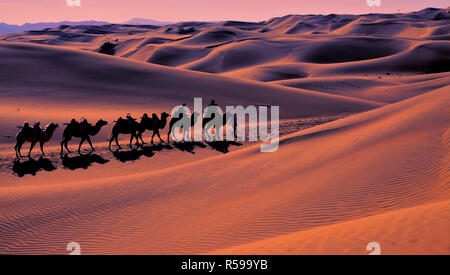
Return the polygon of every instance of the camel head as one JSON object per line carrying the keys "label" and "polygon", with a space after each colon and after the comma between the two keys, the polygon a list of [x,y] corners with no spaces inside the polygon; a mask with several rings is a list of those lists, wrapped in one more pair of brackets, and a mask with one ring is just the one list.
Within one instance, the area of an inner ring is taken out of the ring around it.
{"label": "camel head", "polygon": [[164,112],[162,113],[161,114],[161,119],[159,125],[160,123],[159,127],[160,129],[164,129],[167,123],[167,120],[170,115],[168,113]]}
{"label": "camel head", "polygon": [[102,127],[108,124],[108,122],[101,119],[96,123],[97,126]]}
{"label": "camel head", "polygon": [[170,116],[167,112],[163,112],[162,114],[161,112],[161,119],[166,119]]}
{"label": "camel head", "polygon": [[46,131],[52,131],[52,132],[58,128],[60,126],[56,123],[51,122],[51,123],[46,126]]}
{"label": "camel head", "polygon": [[55,131],[59,126],[57,123],[54,123],[52,122],[46,126],[45,131],[44,129],[45,134],[43,138],[43,141],[46,142],[50,140],[53,135]]}

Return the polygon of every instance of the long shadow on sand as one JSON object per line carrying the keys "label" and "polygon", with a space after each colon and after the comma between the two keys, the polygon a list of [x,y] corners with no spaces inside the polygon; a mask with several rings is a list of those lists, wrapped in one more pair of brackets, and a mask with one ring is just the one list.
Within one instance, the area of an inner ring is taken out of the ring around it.
{"label": "long shadow on sand", "polygon": [[50,172],[55,170],[57,169],[53,164],[51,160],[46,158],[41,157],[37,160],[31,159],[24,161],[19,160],[15,160],[13,164],[13,171],[17,176],[22,177],[26,175],[31,175],[36,176],[37,172],[38,172],[42,170]]}
{"label": "long shadow on sand", "polygon": [[172,145],[178,149],[182,151],[188,152],[192,154],[195,154],[195,147],[206,148],[206,145],[200,142],[176,142]]}
{"label": "long shadow on sand", "polygon": [[88,169],[88,167],[95,163],[101,164],[105,164],[109,162],[109,160],[105,159],[102,157],[96,154],[88,153],[90,154],[86,154],[74,157],[69,157],[66,153],[62,158],[62,163],[64,167],[71,170],[84,169]]}
{"label": "long shadow on sand", "polygon": [[236,146],[242,146],[242,144],[234,141],[216,141],[212,142],[207,142],[208,145],[213,149],[217,151],[221,152],[225,154],[229,152],[229,148],[231,145]]}
{"label": "long shadow on sand", "polygon": [[123,163],[128,162],[132,162],[137,160],[144,156],[149,158],[154,156],[154,155],[156,151],[161,151],[165,149],[169,150],[173,149],[173,147],[169,145],[158,144],[158,145],[149,146],[143,147],[139,150],[140,149],[133,149],[130,151],[121,151],[117,150],[113,152],[114,157],[118,160]]}

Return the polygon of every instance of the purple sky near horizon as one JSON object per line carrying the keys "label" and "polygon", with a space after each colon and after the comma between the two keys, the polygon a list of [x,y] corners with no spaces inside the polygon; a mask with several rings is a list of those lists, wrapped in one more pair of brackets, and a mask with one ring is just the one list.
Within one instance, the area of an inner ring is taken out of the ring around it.
{"label": "purple sky near horizon", "polygon": [[175,22],[182,21],[215,21],[228,20],[259,21],[289,14],[328,14],[332,13],[343,14],[384,13],[416,11],[428,7],[446,8],[449,4],[449,0],[381,0],[381,7],[370,7],[365,0],[81,0],[81,7],[69,7],[66,0],[0,0],[0,22],[11,24],[17,24],[43,22],[75,21],[88,20],[108,21],[114,23],[120,23],[136,17]]}

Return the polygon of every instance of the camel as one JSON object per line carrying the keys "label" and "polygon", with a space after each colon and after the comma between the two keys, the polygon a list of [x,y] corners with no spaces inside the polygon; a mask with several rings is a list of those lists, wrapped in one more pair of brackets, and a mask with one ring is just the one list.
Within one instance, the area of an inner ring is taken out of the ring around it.
{"label": "camel", "polygon": [[41,143],[40,144],[41,152],[43,156],[45,155],[43,147],[45,143],[47,143],[52,137],[56,129],[59,127],[58,124],[52,122],[46,126],[45,130],[40,129],[39,127],[31,128],[30,127],[22,128],[16,136],[16,142],[15,149],[17,158],[23,158],[20,151],[22,147],[25,142],[31,142],[31,144],[29,152],[28,157],[31,157],[32,150],[37,142]]}
{"label": "camel", "polygon": [[[212,122],[213,121],[215,117],[215,113],[211,113],[211,118],[203,118],[203,131],[205,135],[208,139],[211,139],[211,137],[208,132],[214,125]],[[223,114],[223,122],[222,126],[228,125],[230,121],[234,119],[234,114],[228,112]],[[220,129],[216,129],[216,133],[218,133],[218,130]]]}
{"label": "camel", "polygon": [[160,140],[160,142],[164,142],[161,137],[159,131],[160,129],[164,129],[167,124],[167,120],[169,116],[169,114],[165,112],[164,112],[160,114],[162,115],[160,120],[157,115],[153,113],[152,118],[151,118],[145,115],[143,116],[139,125],[138,133],[137,134],[143,144],[145,144],[145,143],[142,138],[142,133],[146,130],[154,131],[153,132],[152,138],[151,140],[151,144],[154,144],[153,139],[154,141],[154,136],[157,135]]}
{"label": "camel", "polygon": [[[168,140],[169,143],[170,141],[170,134],[172,133],[172,129],[175,124],[176,123],[181,120],[183,119],[183,112],[182,114],[181,112],[180,117],[172,117],[172,118],[169,125]],[[192,116],[191,117],[191,127],[194,127],[200,115],[198,112],[194,112]],[[185,136],[186,135],[187,135],[189,129],[183,129],[183,140]]]}
{"label": "camel", "polygon": [[94,136],[98,134],[103,126],[107,125],[108,123],[101,119],[94,125],[88,124],[84,127],[79,123],[74,123],[68,124],[63,133],[61,144],[61,156],[64,152],[63,145],[70,154],[71,152],[68,147],[68,142],[74,137],[81,138],[81,140],[78,149],[78,153],[81,153],[81,147],[83,143],[87,140],[91,147],[92,151],[95,151],[91,141],[90,136]]}
{"label": "camel", "polygon": [[132,119],[128,119],[119,118],[116,122],[112,129],[112,132],[111,137],[109,143],[109,150],[111,150],[111,144],[114,139],[118,148],[118,149],[122,149],[118,141],[118,138],[119,134],[131,134],[129,147],[132,149],[132,142],[135,137],[137,143],[135,144],[139,145],[138,134],[137,134],[140,129],[140,125],[136,120]]}

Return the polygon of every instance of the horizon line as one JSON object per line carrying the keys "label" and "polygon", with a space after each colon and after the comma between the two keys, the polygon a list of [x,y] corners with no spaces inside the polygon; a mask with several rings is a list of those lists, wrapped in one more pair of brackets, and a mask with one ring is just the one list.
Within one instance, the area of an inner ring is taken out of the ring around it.
{"label": "horizon line", "polygon": [[119,25],[128,24],[125,22],[135,19],[139,19],[150,20],[162,23],[167,23],[166,25],[181,23],[186,22],[198,22],[215,23],[231,21],[246,22],[254,22],[252,23],[262,22],[270,20],[274,18],[279,18],[287,16],[316,16],[339,15],[346,15],[361,16],[366,15],[389,14],[404,14],[418,12],[429,9],[445,10],[450,8],[450,6],[446,8],[436,7],[427,7],[419,10],[415,10],[403,12],[382,12],[360,13],[361,14],[353,13],[307,13],[303,14],[299,13],[291,13],[283,15],[277,16],[273,16],[269,18],[262,20],[257,21],[236,19],[209,20],[197,20],[195,19],[176,21],[161,20],[152,18],[139,17],[132,17],[126,21],[120,22],[114,22],[106,20],[98,19],[92,19],[70,20],[48,21],[34,21],[27,22],[20,24],[9,23],[5,21],[0,21],[0,24],[5,24],[11,26],[17,26],[21,27],[28,24],[54,24],[67,22],[74,23],[91,21],[96,22],[102,23],[115,24]]}

